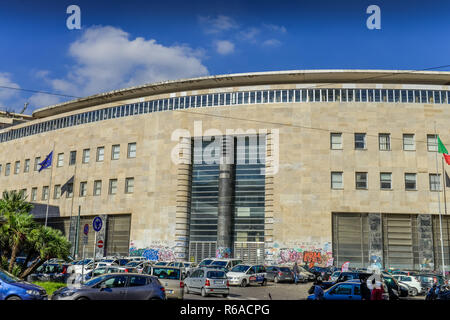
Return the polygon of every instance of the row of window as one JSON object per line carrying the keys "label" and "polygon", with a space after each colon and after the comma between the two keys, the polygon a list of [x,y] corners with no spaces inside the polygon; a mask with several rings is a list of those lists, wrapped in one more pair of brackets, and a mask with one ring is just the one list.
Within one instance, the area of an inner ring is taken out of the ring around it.
{"label": "row of window", "polygon": [[[112,145],[111,152],[111,160],[119,160],[120,156],[120,144]],[[101,146],[97,147],[96,154],[96,162],[104,162],[105,146]],[[136,158],[136,143],[132,143],[128,143],[127,156],[129,158]],[[90,162],[90,149],[83,149],[82,159],[82,163],[86,164]],[[64,153],[58,153],[56,159],[56,167],[62,167],[64,164]],[[69,158],[69,165],[75,165],[77,156],[77,151],[70,151]],[[30,171],[30,159],[24,159],[24,165],[23,172],[26,173]],[[40,157],[35,157],[34,162],[34,171],[38,171],[40,167],[39,164],[42,161]],[[14,174],[20,174],[20,161],[16,161],[14,165]],[[11,171],[11,163],[5,163],[5,176],[9,176]],[[2,164],[0,164],[0,175],[2,171]]]}
{"label": "row of window", "polygon": [[192,108],[236,105],[247,104],[280,103],[315,102],[377,102],[400,103],[450,103],[450,91],[432,90],[357,89],[292,89],[290,90],[267,90],[197,95],[154,100],[150,101],[105,108],[99,110],[86,112],[57,119],[34,124],[18,129],[12,129],[0,134],[0,143],[32,135],[87,123],[147,113]]}
{"label": "row of window", "polygon": [[[54,185],[53,190],[53,199],[59,199],[65,194],[67,198],[73,198],[73,183],[67,183],[63,185],[59,184]],[[124,192],[127,194],[132,194],[134,191],[134,177],[128,177],[125,179],[125,183]],[[113,195],[117,194],[118,184],[118,179],[110,179],[108,187],[108,194]],[[93,183],[93,189],[92,196],[100,196],[102,192],[102,180],[95,180]],[[79,197],[84,197],[88,196],[88,182],[83,180],[80,184],[79,193]],[[42,186],[41,200],[48,200],[49,194],[49,186]],[[37,201],[38,197],[38,188],[34,186],[31,190],[31,194],[30,201]],[[27,195],[27,189],[20,190],[23,194]]]}
{"label": "row of window", "polygon": [[[368,172],[355,172],[355,189],[368,189]],[[381,172],[379,177],[380,181],[380,190],[392,190],[392,172]],[[405,190],[417,190],[417,173],[404,173],[404,182]],[[343,176],[343,172],[331,172],[331,189],[344,189]],[[441,174],[429,174],[429,183],[430,191],[441,191]]]}
{"label": "row of window", "polygon": [[[384,151],[391,151],[391,135],[388,133],[379,133],[378,138],[379,150]],[[330,148],[334,150],[343,150],[343,140],[342,133],[330,133]],[[403,134],[403,150],[408,151],[416,151],[415,134]],[[363,150],[367,149],[366,137],[366,133],[354,133],[354,149],[359,150]],[[429,134],[427,136],[427,150],[431,152],[437,152],[438,150],[437,135]]]}

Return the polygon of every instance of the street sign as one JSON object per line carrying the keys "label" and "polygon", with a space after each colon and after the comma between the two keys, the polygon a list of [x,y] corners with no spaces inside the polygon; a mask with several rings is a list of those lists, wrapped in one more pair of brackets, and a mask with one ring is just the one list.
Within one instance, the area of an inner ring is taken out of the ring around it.
{"label": "street sign", "polygon": [[102,225],[103,223],[101,218],[99,217],[95,217],[93,221],[93,227],[96,232],[98,232],[102,229]]}
{"label": "street sign", "polygon": [[98,240],[97,243],[97,247],[99,248],[103,248],[104,243],[103,240]]}
{"label": "street sign", "polygon": [[84,226],[84,231],[83,231],[85,235],[88,235],[89,227],[88,223],[87,225],[86,223]]}
{"label": "street sign", "polygon": [[85,235],[83,237],[83,245],[87,245],[88,243],[88,237],[89,236]]}

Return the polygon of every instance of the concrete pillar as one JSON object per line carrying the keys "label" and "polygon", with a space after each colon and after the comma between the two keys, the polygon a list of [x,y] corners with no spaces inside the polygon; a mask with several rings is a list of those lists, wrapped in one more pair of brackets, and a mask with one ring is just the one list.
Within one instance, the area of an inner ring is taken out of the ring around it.
{"label": "concrete pillar", "polygon": [[429,214],[418,214],[417,219],[418,246],[419,258],[420,270],[429,271],[434,271],[434,254],[432,220],[432,216]]}
{"label": "concrete pillar", "polygon": [[233,209],[234,183],[234,144],[233,137],[225,136],[227,137],[223,137],[222,145],[223,145],[219,168],[218,195],[218,213],[217,236],[216,258],[227,258],[232,256],[233,239],[232,235],[233,217],[234,213]]}
{"label": "concrete pillar", "polygon": [[369,235],[369,267],[374,268],[383,268],[383,249],[382,226],[382,219],[380,213],[368,213]]}

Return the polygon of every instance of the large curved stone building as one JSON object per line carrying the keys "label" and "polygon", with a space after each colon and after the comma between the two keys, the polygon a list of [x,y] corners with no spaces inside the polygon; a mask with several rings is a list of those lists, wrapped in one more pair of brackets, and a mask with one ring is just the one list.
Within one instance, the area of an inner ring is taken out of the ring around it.
{"label": "large curved stone building", "polygon": [[[90,223],[89,238],[86,253],[91,256],[95,245],[91,220],[96,216],[103,216],[104,225],[98,236],[106,246],[96,249],[97,255],[128,254],[146,256],[150,259],[198,261],[207,256],[232,256],[255,262],[294,262],[324,265],[333,259],[336,266],[350,260],[350,266],[365,267],[371,264],[412,269],[439,269],[442,263],[439,221],[439,203],[443,212],[444,258],[449,265],[449,235],[450,219],[444,214],[442,162],[439,154],[436,167],[436,134],[450,147],[450,72],[373,71],[359,70],[311,70],[222,75],[150,84],[87,97],[36,110],[24,123],[17,123],[0,131],[0,190],[25,190],[29,200],[35,204],[34,213],[38,220],[44,222],[49,202],[48,223],[62,229],[74,245],[74,252],[81,255],[83,226]],[[53,149],[53,166],[40,172],[38,164]]]}

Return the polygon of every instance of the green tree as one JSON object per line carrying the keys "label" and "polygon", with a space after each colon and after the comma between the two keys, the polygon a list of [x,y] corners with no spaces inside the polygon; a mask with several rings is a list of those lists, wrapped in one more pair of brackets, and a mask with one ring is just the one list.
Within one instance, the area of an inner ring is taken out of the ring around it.
{"label": "green tree", "polygon": [[54,258],[67,259],[70,253],[71,244],[60,231],[49,227],[39,226],[31,231],[29,238],[30,242],[34,243],[33,249],[37,254],[38,256],[29,267],[24,270],[20,276],[21,278],[25,278],[32,273],[47,260]]}
{"label": "green tree", "polygon": [[11,191],[12,192],[5,191],[3,193],[3,197],[0,201],[0,213],[6,220],[1,229],[2,233],[1,239],[4,247],[6,243],[8,243],[11,251],[8,271],[12,273],[17,255],[20,251],[22,245],[26,242],[27,237],[36,225],[30,212],[32,208],[31,204],[27,203],[25,199],[25,195],[21,192]]}

